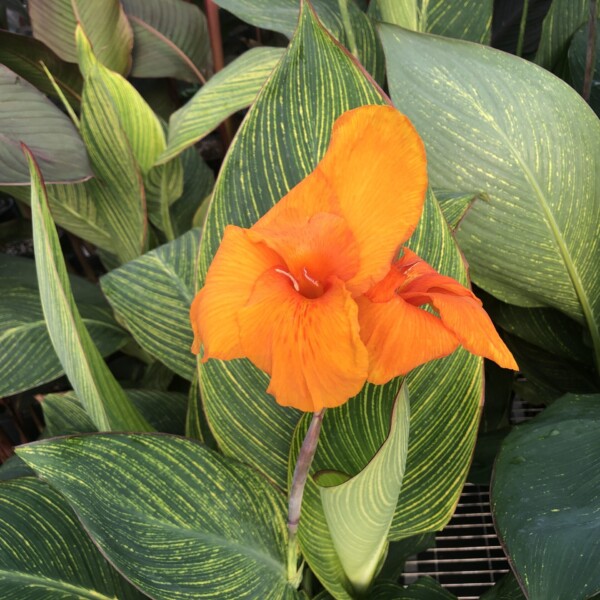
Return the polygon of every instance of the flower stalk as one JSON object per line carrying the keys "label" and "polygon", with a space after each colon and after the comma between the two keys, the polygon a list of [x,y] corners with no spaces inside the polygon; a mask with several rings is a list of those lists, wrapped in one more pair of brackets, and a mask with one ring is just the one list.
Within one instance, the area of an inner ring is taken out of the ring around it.
{"label": "flower stalk", "polygon": [[297,458],[290,492],[288,510],[288,562],[288,580],[295,585],[299,583],[299,575],[297,566],[298,556],[298,546],[297,535],[305,486],[310,468],[317,448],[323,418],[326,408],[314,413]]}

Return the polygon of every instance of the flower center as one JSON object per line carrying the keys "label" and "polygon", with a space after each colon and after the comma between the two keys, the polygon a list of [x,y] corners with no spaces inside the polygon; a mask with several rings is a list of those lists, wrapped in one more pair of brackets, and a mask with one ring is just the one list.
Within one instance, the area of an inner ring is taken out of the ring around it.
{"label": "flower center", "polygon": [[309,274],[308,269],[304,267],[299,277],[295,277],[289,272],[282,269],[275,269],[275,271],[287,277],[291,282],[296,292],[309,299],[314,299],[322,296],[325,292],[325,288],[323,283]]}

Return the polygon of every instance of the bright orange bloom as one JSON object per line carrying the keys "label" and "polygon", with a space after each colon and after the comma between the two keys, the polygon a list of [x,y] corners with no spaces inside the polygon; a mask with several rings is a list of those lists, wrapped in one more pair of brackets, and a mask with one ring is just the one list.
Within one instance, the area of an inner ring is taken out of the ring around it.
{"label": "bright orange bloom", "polygon": [[197,354],[204,345],[203,363],[211,358],[225,360],[246,357],[272,377],[267,391],[281,404],[309,412],[340,405],[359,392],[366,381],[381,384],[428,361],[452,353],[460,344],[473,353],[489,358],[506,368],[518,368],[474,294],[456,281],[437,272],[406,247],[397,260],[399,247],[410,237],[420,218],[427,187],[426,161],[423,143],[408,119],[389,106],[366,106],[344,113],[334,124],[330,145],[319,165],[250,229],[226,226],[222,242],[208,271],[205,283],[191,306],[191,322],[196,336],[192,350]]}

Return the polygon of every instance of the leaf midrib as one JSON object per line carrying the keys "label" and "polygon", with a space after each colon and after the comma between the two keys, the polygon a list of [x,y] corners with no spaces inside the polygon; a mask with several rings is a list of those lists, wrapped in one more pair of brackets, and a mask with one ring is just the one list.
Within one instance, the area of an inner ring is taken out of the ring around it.
{"label": "leaf midrib", "polygon": [[578,271],[574,263],[561,231],[553,215],[544,193],[536,178],[507,135],[498,125],[495,120],[490,119],[492,126],[503,140],[522,169],[528,182],[533,190],[544,215],[546,224],[558,249],[580,304],[591,335],[594,348],[597,369],[600,374],[600,329],[595,321],[592,308]]}

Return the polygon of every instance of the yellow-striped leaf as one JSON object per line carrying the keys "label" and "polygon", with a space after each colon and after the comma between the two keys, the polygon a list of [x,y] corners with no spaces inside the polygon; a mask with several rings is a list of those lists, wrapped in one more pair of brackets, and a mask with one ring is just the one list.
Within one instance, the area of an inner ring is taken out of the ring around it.
{"label": "yellow-striped leaf", "polygon": [[566,56],[570,41],[577,30],[587,21],[589,12],[589,0],[553,0],[549,10],[543,22],[541,38],[535,59],[536,63],[549,70],[554,70]]}
{"label": "yellow-striped leaf", "polygon": [[392,411],[389,435],[377,452],[362,471],[340,484],[326,486],[323,474],[317,474],[315,480],[319,488],[322,506],[334,547],[346,574],[354,588],[360,592],[368,588],[372,581],[387,547],[387,536],[396,508],[404,474],[408,447],[410,406],[407,388],[405,384],[400,390]]}
{"label": "yellow-striped leaf", "polygon": [[[378,82],[382,82],[385,76],[381,46],[371,20],[359,7],[356,0],[345,0],[341,2],[328,0],[313,0],[311,3],[319,19],[330,33],[351,52],[356,54],[361,63]],[[215,3],[245,21],[255,26],[276,31],[290,37],[296,29],[302,2],[297,0],[216,0]],[[343,8],[347,11],[347,20],[344,15]]]}
{"label": "yellow-striped leaf", "polygon": [[162,163],[176,156],[184,149],[190,147],[213,130],[226,118],[235,112],[251,104],[283,53],[283,49],[260,47],[247,51],[210,79],[193,97],[190,101],[172,115],[169,122],[169,132],[168,147],[158,159],[158,163]]}
{"label": "yellow-striped leaf", "polygon": [[183,0],[122,0],[123,6],[132,27],[134,38],[132,76],[142,78],[172,77],[195,83],[204,81],[200,71],[208,67],[210,60],[210,49],[206,18],[198,7]]}
{"label": "yellow-striped leaf", "polygon": [[60,600],[71,599],[100,600],[141,600],[146,597],[132,586],[115,571],[88,537],[75,514],[61,495],[45,483],[30,477],[4,482],[0,485],[0,587],[2,600]]}
{"label": "yellow-striped leaf", "polygon": [[70,62],[78,62],[75,38],[75,31],[78,23],[82,26],[98,53],[99,60],[112,70],[125,74],[129,72],[131,64],[131,52],[133,44],[133,34],[120,2],[116,0],[104,0],[100,3],[95,0],[29,0],[28,5],[34,37],[42,41],[64,60]]}
{"label": "yellow-striped leaf", "polygon": [[36,265],[41,303],[51,341],[68,378],[95,426],[100,430],[135,430],[148,431],[152,429],[140,415],[126,395],[104,362],[83,322],[73,297],[57,233],[49,210],[43,181],[31,153],[24,148],[30,166],[32,191],[31,204],[33,235]]}
{"label": "yellow-striped leaf", "polygon": [[[42,311],[34,261],[28,259],[0,254],[0,296],[2,300],[0,307],[0,397],[14,394],[34,387],[63,375],[63,369],[52,345]],[[98,287],[78,277],[70,276],[69,281],[82,319],[101,355],[105,356],[114,352],[126,343],[128,337],[125,331],[117,325],[111,311]]]}
{"label": "yellow-striped leaf", "polygon": [[[406,379],[411,400],[410,434],[406,467],[401,492],[388,535],[388,540],[399,540],[415,535],[441,529],[451,517],[465,480],[476,439],[482,393],[482,361],[461,349],[446,358],[430,362],[412,371]],[[395,397],[400,389],[400,381],[396,379],[384,386],[367,385],[359,395],[338,409],[326,413],[320,440],[313,466],[315,472],[331,470],[352,474],[360,472],[381,447],[389,432],[390,415]],[[338,598],[347,599],[353,597],[354,591],[338,557],[331,538],[316,485],[309,479],[306,489],[299,529],[301,549],[309,565],[328,590]],[[429,193],[420,222],[408,245],[439,271],[467,283],[466,267],[434,196]],[[296,430],[290,460],[290,478],[305,429],[305,420]]]}
{"label": "yellow-striped leaf", "polygon": [[182,377],[192,381],[196,368],[196,358],[191,352],[193,337],[189,317],[189,308],[194,296],[195,262],[200,241],[200,230],[194,229],[172,242],[162,246],[117,269],[113,270],[101,278],[101,286],[119,319],[130,331],[141,347]]}
{"label": "yellow-striped leaf", "polygon": [[457,237],[471,267],[473,281],[503,301],[523,306],[552,306],[587,326],[600,370],[600,241],[597,216],[600,210],[600,121],[574,90],[547,72],[523,60],[486,47],[409,32],[384,24],[381,33],[388,61],[390,86],[395,104],[411,118],[424,139],[428,152],[431,185],[445,189],[475,189],[487,194],[489,202],[475,202],[457,229]]}
{"label": "yellow-striped leaf", "polygon": [[0,63],[0,96],[3,100],[0,104],[0,185],[27,185],[29,181],[28,166],[20,148],[20,142],[30,145],[44,175],[49,181],[60,182],[85,180],[93,175],[82,140],[72,122],[40,92],[27,81]]}
{"label": "yellow-striped leaf", "polygon": [[285,504],[282,496],[252,469],[222,456],[193,441],[166,435],[140,435],[100,434],[38,442],[18,449],[18,453],[43,478],[60,491],[75,510],[85,528],[112,563],[136,586],[151,597],[160,600],[215,598],[281,600],[299,599],[298,593],[286,581],[286,535]]}
{"label": "yellow-striped leaf", "polygon": [[[314,168],[326,149],[334,120],[345,111],[360,105],[384,102],[382,93],[351,58],[331,37],[319,22],[308,4],[304,3],[298,29],[286,53],[265,85],[241,127],[223,164],[206,221],[200,252],[200,283],[204,277],[227,224],[250,226]],[[220,447],[224,452],[249,462],[283,489],[287,487],[288,455],[294,428],[300,416],[299,411],[279,406],[266,392],[269,378],[246,360],[223,362],[213,360],[202,366],[200,378],[204,406],[210,426]]]}

